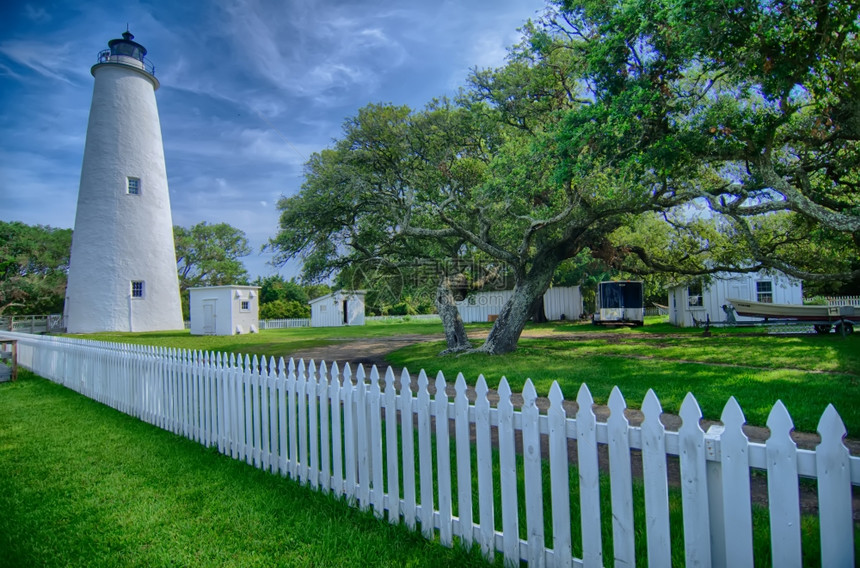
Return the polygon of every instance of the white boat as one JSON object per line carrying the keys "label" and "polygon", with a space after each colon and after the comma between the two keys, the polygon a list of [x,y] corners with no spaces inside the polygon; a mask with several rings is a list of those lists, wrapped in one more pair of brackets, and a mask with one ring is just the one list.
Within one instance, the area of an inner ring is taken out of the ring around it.
{"label": "white boat", "polygon": [[845,310],[844,307],[819,305],[779,304],[729,298],[726,300],[734,306],[737,315],[751,317],[761,317],[767,319],[785,319],[809,321],[838,321],[843,319],[851,321],[860,321],[860,314],[854,315],[854,310]]}

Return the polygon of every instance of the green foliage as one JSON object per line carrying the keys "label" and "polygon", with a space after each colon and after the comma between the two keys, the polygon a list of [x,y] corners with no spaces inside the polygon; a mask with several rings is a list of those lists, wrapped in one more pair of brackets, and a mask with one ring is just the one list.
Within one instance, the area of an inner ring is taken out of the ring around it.
{"label": "green foliage", "polygon": [[264,320],[275,319],[287,319],[310,318],[310,309],[309,305],[294,300],[278,299],[260,305],[259,317]]}
{"label": "green foliage", "polygon": [[0,313],[9,315],[62,313],[67,279],[72,233],[71,229],[58,229],[40,225],[30,226],[20,222],[0,222]]}
{"label": "green foliage", "polygon": [[[655,271],[674,268],[667,261],[682,261],[674,269],[688,274],[733,267],[775,268],[817,282],[860,278],[860,192],[856,191],[860,180],[860,108],[856,103],[860,89],[860,7],[852,3],[756,2],[606,2],[580,0],[557,3],[557,15],[541,21],[542,41],[532,43],[543,55],[565,46],[581,56],[583,75],[594,102],[567,112],[558,139],[565,156],[563,171],[574,172],[607,163],[639,185],[656,182],[697,196],[698,216],[683,208],[668,219],[672,240],[644,239],[647,245],[632,249],[623,238],[614,239],[620,251],[635,254],[634,268]],[[702,227],[702,218],[714,218],[715,231]]]}
{"label": "green foliage", "polygon": [[483,348],[496,353],[514,349],[530,305],[546,288],[562,264],[589,250],[610,269],[647,275],[655,291],[673,279],[705,276],[718,271],[774,269],[815,281],[860,279],[860,90],[857,5],[735,2],[556,0],[542,19],[524,26],[522,41],[511,49],[507,64],[500,69],[476,70],[458,101],[437,100],[418,111],[395,105],[368,105],[345,123],[343,136],[333,147],[311,157],[301,194],[280,201],[281,231],[270,243],[278,262],[303,256],[307,278],[322,278],[370,260],[396,269],[417,259],[461,260],[468,255],[503,266],[515,277],[515,298],[501,313]]}
{"label": "green foliage", "polygon": [[238,284],[248,284],[248,274],[240,258],[252,253],[244,232],[225,223],[209,225],[204,220],[188,229],[174,225],[174,237],[180,292],[185,320],[189,318],[189,295],[187,290],[193,287]]}
{"label": "green foliage", "polygon": [[225,223],[210,225],[204,221],[193,226],[189,229],[178,226],[174,226],[174,237],[180,286],[182,293],[190,287],[238,284],[248,284],[248,274],[240,258],[252,253],[244,232]]}
{"label": "green foliage", "polygon": [[304,287],[297,283],[295,279],[287,280],[279,275],[272,275],[264,277],[259,277],[252,282],[253,285],[260,287],[259,296],[259,300],[261,305],[279,300],[284,300],[293,301],[300,304],[306,304],[311,299],[307,291]]}

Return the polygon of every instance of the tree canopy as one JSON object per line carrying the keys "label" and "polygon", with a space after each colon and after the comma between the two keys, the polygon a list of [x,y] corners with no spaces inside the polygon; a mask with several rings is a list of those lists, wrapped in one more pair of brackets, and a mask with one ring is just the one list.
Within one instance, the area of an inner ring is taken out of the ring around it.
{"label": "tree canopy", "polygon": [[62,313],[70,252],[72,230],[60,229],[40,225],[32,226],[19,222],[0,222],[0,314],[39,314]]}
{"label": "tree canopy", "polygon": [[609,2],[585,0],[549,4],[545,17],[524,27],[521,43],[513,47],[504,68],[475,71],[459,99],[434,101],[418,111],[392,105],[369,105],[345,123],[343,138],[309,160],[301,193],[280,201],[281,230],[271,242],[280,260],[303,255],[307,276],[326,274],[372,259],[394,267],[416,259],[444,259],[455,264],[476,257],[482,266],[503,266],[514,278],[514,292],[480,350],[495,354],[513,350],[533,307],[563,263],[588,251],[611,266],[648,274],[700,275],[725,270],[777,269],[807,279],[857,278],[860,273],[860,208],[857,141],[860,121],[857,29],[858,7],[820,3],[693,2],[688,0]]}
{"label": "tree canopy", "polygon": [[180,289],[183,294],[189,287],[210,286],[248,283],[248,273],[240,259],[250,254],[251,250],[244,232],[226,223],[208,225],[204,220],[188,229],[180,226],[174,226],[174,237]]}

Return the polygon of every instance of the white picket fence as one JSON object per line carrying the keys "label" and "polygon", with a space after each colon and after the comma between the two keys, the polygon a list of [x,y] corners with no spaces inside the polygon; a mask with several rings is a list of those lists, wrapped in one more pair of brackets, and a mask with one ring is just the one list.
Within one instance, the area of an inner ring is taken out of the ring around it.
{"label": "white picket fence", "polygon": [[[617,388],[611,393],[609,422],[597,422],[588,388],[583,384],[577,397],[579,409],[574,417],[567,417],[558,383],[552,385],[548,412],[539,413],[531,380],[524,385],[522,409],[515,411],[508,382],[502,378],[495,407],[490,403],[485,378],[478,378],[475,401],[468,400],[462,374],[454,382],[452,402],[442,373],[436,377],[434,396],[425,372],[419,373],[417,397],[405,370],[398,382],[389,369],[382,384],[374,367],[367,377],[363,368],[278,360],[21,334],[9,334],[18,339],[20,365],[112,407],[268,471],[290,477],[317,490],[333,493],[394,522],[401,522],[450,547],[456,537],[467,545],[477,544],[488,558],[501,551],[508,565],[524,561],[535,566],[635,566],[635,536],[646,540],[648,566],[671,566],[667,455],[679,457],[686,566],[753,566],[750,469],[767,471],[772,564],[781,567],[802,565],[798,476],[817,478],[822,566],[854,566],[852,486],[860,484],[860,458],[851,456],[842,442],[846,430],[834,407],[828,406],[818,425],[822,442],[815,451],[798,449],[789,436],[793,421],[780,401],[773,408],[767,423],[773,434],[765,444],[750,443],[742,431],[744,416],[734,397],[729,399],[721,417],[724,426],[702,431],[698,402],[689,394],[681,407],[682,427],[678,432],[666,431],[660,421],[661,404],[651,390],[641,406],[645,417],[641,427],[631,427],[624,415],[626,403]],[[603,558],[598,445],[608,445],[613,559]],[[630,450],[641,451],[644,488],[644,524],[635,524]],[[570,507],[568,441],[577,445],[579,504]],[[579,515],[582,527],[579,542],[571,535],[571,515]],[[495,524],[494,502],[501,503],[501,527]],[[544,509],[545,491],[550,495],[551,518]],[[552,524],[552,539],[545,534],[545,519]],[[549,467],[549,483],[542,482],[543,466]],[[518,491],[518,474],[524,477],[524,492]],[[519,502],[524,499],[524,516],[518,515]]]}
{"label": "white picket fence", "polygon": [[297,328],[306,327],[310,327],[310,318],[296,318],[294,319],[281,319],[259,320],[259,330],[270,329]]}
{"label": "white picket fence", "polygon": [[831,306],[851,306],[860,307],[860,296],[843,296],[841,297],[827,297],[828,304]]}
{"label": "white picket fence", "polygon": [[418,321],[441,321],[439,314],[418,314],[416,315],[396,316],[392,315],[386,316],[366,316],[365,319],[366,322],[374,321],[383,322]]}

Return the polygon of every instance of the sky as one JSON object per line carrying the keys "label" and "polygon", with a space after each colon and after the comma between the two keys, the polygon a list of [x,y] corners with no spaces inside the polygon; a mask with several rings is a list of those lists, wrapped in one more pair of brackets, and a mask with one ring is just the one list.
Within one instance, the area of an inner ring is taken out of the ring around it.
{"label": "sky", "polygon": [[344,120],[369,103],[392,103],[420,109],[435,96],[454,95],[465,83],[471,69],[503,66],[508,47],[518,42],[518,28],[544,11],[544,0],[354,0],[247,0],[123,2],[111,3],[82,0],[26,3],[6,0],[0,4],[0,220],[72,229],[93,83],[90,69],[109,40],[129,29],[146,49],[161,85],[157,94],[174,225],[189,227],[202,221],[212,224],[226,222],[244,231],[255,252],[242,259],[252,278],[277,273],[290,277],[299,275],[300,262],[277,268],[268,264],[272,256],[259,250],[278,231],[277,199],[300,191],[305,161],[340,137]]}

